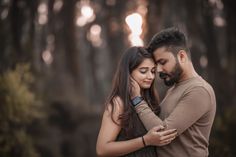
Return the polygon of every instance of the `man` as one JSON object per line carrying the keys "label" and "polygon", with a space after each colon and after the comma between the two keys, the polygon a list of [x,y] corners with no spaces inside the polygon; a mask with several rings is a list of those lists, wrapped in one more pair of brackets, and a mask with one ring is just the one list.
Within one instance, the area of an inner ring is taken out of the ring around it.
{"label": "man", "polygon": [[[159,157],[204,157],[208,156],[208,150],[209,138],[211,129],[215,115],[216,109],[216,103],[214,91],[210,85],[196,73],[191,60],[190,50],[188,48],[185,35],[176,28],[170,28],[162,31],[154,36],[148,46],[148,51],[153,54],[157,65],[157,71],[160,77],[167,86],[172,86],[167,92],[166,96],[160,104],[161,112],[157,117],[141,97],[140,88],[133,80],[132,96],[132,101],[136,111],[147,130],[150,130],[153,126],[162,125],[167,129],[177,129],[178,135],[169,145],[158,147],[158,153]],[[147,144],[151,139],[145,139]]]}

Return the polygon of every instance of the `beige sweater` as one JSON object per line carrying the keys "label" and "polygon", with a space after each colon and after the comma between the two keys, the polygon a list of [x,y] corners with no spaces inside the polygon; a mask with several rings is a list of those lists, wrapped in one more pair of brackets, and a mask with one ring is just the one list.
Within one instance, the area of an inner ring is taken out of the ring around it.
{"label": "beige sweater", "polygon": [[216,103],[214,91],[210,85],[200,77],[195,77],[179,83],[169,89],[165,97],[161,103],[161,112],[159,117],[156,116],[148,106],[146,103],[142,103],[136,107],[136,111],[147,130],[151,129],[153,127],[161,124],[166,126],[167,129],[172,128],[176,128],[178,132],[178,137],[174,140],[168,145],[161,147],[157,147],[159,157],[207,157],[208,155],[209,136],[215,115],[216,109]]}

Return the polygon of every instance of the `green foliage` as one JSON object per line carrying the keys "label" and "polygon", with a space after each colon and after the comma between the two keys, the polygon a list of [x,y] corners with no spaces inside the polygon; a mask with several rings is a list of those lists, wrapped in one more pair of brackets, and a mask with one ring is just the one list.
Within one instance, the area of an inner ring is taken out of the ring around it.
{"label": "green foliage", "polygon": [[30,90],[30,86],[33,81],[33,77],[29,70],[29,64],[21,64],[16,66],[15,70],[9,70],[4,73],[0,76],[0,126],[0,156],[9,157],[7,156],[37,157],[37,154],[34,149],[31,140],[30,136],[26,133],[27,124],[29,124],[35,117],[39,115],[39,113],[35,107],[37,103],[35,96]]}

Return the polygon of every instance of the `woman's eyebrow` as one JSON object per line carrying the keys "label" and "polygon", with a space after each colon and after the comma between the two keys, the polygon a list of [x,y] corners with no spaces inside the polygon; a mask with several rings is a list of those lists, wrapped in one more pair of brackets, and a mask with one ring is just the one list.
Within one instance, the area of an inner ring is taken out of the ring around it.
{"label": "woman's eyebrow", "polygon": [[141,67],[138,69],[147,69],[151,68],[152,69],[156,67],[154,66],[152,67]]}

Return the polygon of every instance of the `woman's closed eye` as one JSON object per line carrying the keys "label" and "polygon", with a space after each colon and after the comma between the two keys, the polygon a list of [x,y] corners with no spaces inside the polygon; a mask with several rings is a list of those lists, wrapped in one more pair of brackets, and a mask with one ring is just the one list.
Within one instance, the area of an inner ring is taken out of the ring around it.
{"label": "woman's closed eye", "polygon": [[143,74],[147,73],[148,69],[149,68],[141,68],[140,67],[139,72]]}
{"label": "woman's closed eye", "polygon": [[[140,68],[139,71],[140,73],[144,74],[148,72],[150,70],[147,68]],[[155,74],[156,71],[155,68],[152,68],[151,71],[151,73]]]}

